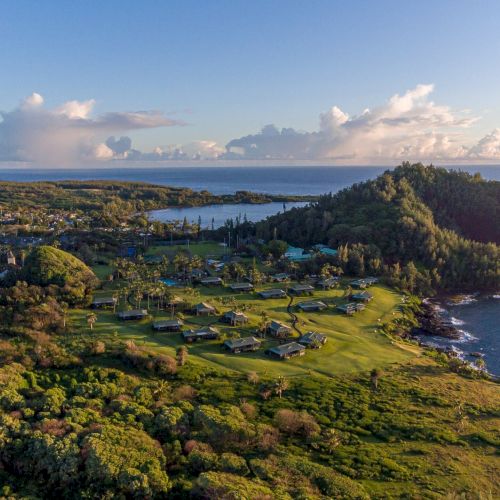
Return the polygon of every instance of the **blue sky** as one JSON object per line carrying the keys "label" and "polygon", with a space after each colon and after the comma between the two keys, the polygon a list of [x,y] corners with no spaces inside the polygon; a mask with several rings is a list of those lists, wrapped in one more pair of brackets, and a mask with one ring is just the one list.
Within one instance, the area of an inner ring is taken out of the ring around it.
{"label": "blue sky", "polygon": [[159,110],[171,119],[186,122],[181,126],[117,129],[116,135],[129,135],[137,149],[148,151],[157,146],[207,140],[223,145],[248,134],[257,134],[267,123],[311,133],[319,130],[319,116],[335,105],[351,117],[384,104],[395,94],[401,95],[420,84],[435,84],[427,99],[459,113],[467,109],[477,119],[459,140],[470,146],[500,125],[500,3],[496,1],[315,1],[142,1],[88,1],[80,2],[3,0],[0,5],[0,48],[1,76],[0,111],[11,112],[23,98],[35,92],[43,95],[45,108],[56,108],[66,101],[95,99],[90,117],[116,111]]}

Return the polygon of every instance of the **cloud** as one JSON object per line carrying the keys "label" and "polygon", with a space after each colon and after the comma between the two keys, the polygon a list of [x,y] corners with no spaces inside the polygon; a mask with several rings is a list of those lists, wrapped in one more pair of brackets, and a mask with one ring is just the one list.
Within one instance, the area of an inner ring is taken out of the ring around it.
{"label": "cloud", "polygon": [[0,161],[29,161],[43,165],[62,165],[94,161],[109,161],[114,160],[144,162],[192,161],[203,160],[312,161],[351,164],[389,164],[404,160],[431,161],[500,161],[500,127],[475,142],[471,138],[471,130],[479,118],[434,102],[431,97],[435,87],[431,84],[421,84],[401,94],[395,94],[380,106],[364,109],[361,113],[351,115],[335,105],[319,115],[317,131],[300,131],[293,128],[278,128],[274,125],[267,125],[259,132],[230,140],[224,148],[212,140],[199,140],[186,143],[155,147],[152,151],[146,152],[134,148],[132,138],[123,134],[134,130],[183,125],[182,121],[172,120],[159,111],[109,112],[94,116],[95,100],[68,101],[52,109],[45,108],[43,97],[37,93],[30,95],[14,110],[0,113]]}
{"label": "cloud", "polygon": [[93,99],[85,101],[68,101],[53,109],[44,108],[44,99],[40,94],[34,93],[28,97],[14,110],[0,113],[0,160],[9,161],[29,161],[47,165],[63,165],[98,159],[111,159],[118,153],[127,151],[131,146],[119,141],[107,145],[103,143],[104,139],[112,133],[143,129],[180,125],[182,122],[173,120],[156,111],[110,112],[93,117],[92,114],[95,103]]}
{"label": "cloud", "polygon": [[290,128],[278,129],[273,125],[268,125],[259,133],[231,140],[227,145],[227,157],[245,159],[280,159],[317,160],[379,163],[389,161],[432,159],[437,160],[448,159],[459,160],[477,158],[500,158],[500,132],[496,131],[482,139],[474,146],[463,145],[468,141],[464,131],[477,122],[478,118],[453,110],[449,106],[435,104],[430,98],[435,86],[428,84],[421,84],[401,95],[395,94],[385,104],[373,109],[366,109],[360,114],[352,117],[335,105],[319,116],[319,130],[312,132],[300,132]]}

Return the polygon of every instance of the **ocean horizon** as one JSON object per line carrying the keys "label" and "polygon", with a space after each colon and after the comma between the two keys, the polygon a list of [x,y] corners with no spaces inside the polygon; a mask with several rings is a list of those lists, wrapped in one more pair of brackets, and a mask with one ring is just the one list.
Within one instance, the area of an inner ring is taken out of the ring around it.
{"label": "ocean horizon", "polygon": [[[197,166],[191,164],[184,166],[152,166],[148,165],[125,167],[107,166],[76,168],[19,167],[0,167],[0,180],[18,182],[77,180],[107,180],[139,182],[190,188],[197,191],[206,190],[214,194],[231,194],[236,191],[243,190],[269,194],[298,195],[318,195],[341,190],[353,184],[374,178],[387,170],[391,170],[396,167],[378,166],[249,166]],[[459,165],[446,168],[474,173],[478,172],[487,180],[500,180],[500,165]]]}

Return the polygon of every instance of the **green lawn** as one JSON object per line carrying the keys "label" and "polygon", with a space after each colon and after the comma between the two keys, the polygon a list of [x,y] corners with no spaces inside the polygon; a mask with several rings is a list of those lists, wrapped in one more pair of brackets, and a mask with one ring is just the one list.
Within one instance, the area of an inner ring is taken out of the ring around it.
{"label": "green lawn", "polygon": [[154,256],[167,254],[168,255],[173,255],[181,251],[188,251],[193,255],[197,255],[201,257],[205,257],[209,255],[214,256],[224,256],[226,249],[216,242],[202,242],[198,243],[191,243],[188,245],[160,246],[150,246],[145,254],[147,256]]}
{"label": "green lawn", "polygon": [[[351,318],[335,311],[335,305],[342,302],[343,290],[319,291],[314,292],[314,299],[325,301],[330,307],[323,312],[299,313],[293,308],[300,320],[299,328],[304,332],[314,330],[328,335],[328,343],[319,350],[307,350],[305,356],[285,361],[270,359],[264,354],[266,348],[276,344],[276,340],[266,339],[261,349],[255,353],[229,354],[221,349],[221,341],[211,341],[199,342],[189,346],[190,359],[195,362],[206,363],[241,372],[255,371],[259,374],[297,376],[312,372],[329,376],[337,375],[386,366],[390,364],[404,362],[420,352],[417,348],[409,345],[396,343],[377,330],[378,320],[387,321],[397,314],[401,298],[398,294],[378,284],[370,289],[375,299],[363,310]],[[229,307],[222,306],[217,298],[223,296],[233,296],[239,304],[246,307],[250,322],[244,327],[230,327],[218,322],[217,317],[201,318],[185,315],[186,328],[215,322],[225,336],[238,335],[242,336],[254,335],[264,309],[269,317],[290,324],[291,319],[286,310],[288,299],[261,300],[254,294],[235,295],[225,288],[211,288],[199,288],[201,296],[194,301],[206,301],[217,307],[220,312],[228,311]],[[180,334],[154,332],[151,326],[152,320],[120,322],[111,311],[99,311],[93,335],[104,340],[116,332],[120,339],[133,339],[139,345],[172,355],[182,342]],[[72,324],[79,333],[89,334],[85,318],[88,311],[77,310],[72,312]],[[152,308],[150,312],[154,318],[167,318],[169,313],[163,312],[158,313]],[[295,298],[295,303],[309,298]],[[181,288],[177,295],[184,295]],[[111,292],[102,291],[101,295]],[[141,306],[146,307],[145,300]],[[270,288],[276,285],[265,285]]]}

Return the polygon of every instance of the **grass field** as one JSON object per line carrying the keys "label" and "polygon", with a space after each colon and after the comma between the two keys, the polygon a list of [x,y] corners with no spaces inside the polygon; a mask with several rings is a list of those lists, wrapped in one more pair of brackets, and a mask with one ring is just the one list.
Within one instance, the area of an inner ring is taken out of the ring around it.
{"label": "grass field", "polygon": [[147,249],[146,256],[170,255],[174,255],[180,251],[188,251],[193,255],[197,255],[201,257],[205,257],[209,255],[216,256],[222,256],[226,253],[226,249],[218,243],[214,242],[202,242],[198,243],[191,243],[188,245],[160,246],[152,246]]}
{"label": "grass field", "polygon": [[[343,290],[315,291],[313,298],[325,301],[330,306],[324,312],[302,313],[293,308],[299,319],[298,327],[302,332],[317,331],[327,334],[328,342],[319,350],[307,350],[305,356],[284,361],[270,359],[264,353],[265,349],[278,343],[268,337],[259,351],[252,353],[230,354],[221,349],[221,341],[202,341],[189,346],[190,361],[210,364],[241,372],[255,371],[260,374],[298,376],[311,372],[329,376],[355,372],[407,361],[420,352],[416,347],[404,344],[395,343],[377,329],[378,320],[385,322],[397,315],[401,296],[379,284],[370,289],[375,298],[364,310],[349,318],[335,310],[335,305],[343,302]],[[291,318],[287,311],[288,298],[264,301],[253,294],[236,295],[226,288],[199,288],[200,296],[195,301],[207,301],[216,307],[221,314],[231,308],[220,304],[219,296],[234,297],[238,305],[234,309],[243,308],[251,321],[243,327],[231,327],[218,322],[218,316],[208,318],[185,315],[185,328],[215,323],[225,337],[255,335],[263,311],[267,312],[269,319],[276,319],[291,325]],[[159,352],[174,355],[176,347],[184,343],[179,333],[158,333],[153,331],[151,324],[153,319],[170,317],[166,311],[157,312],[151,307],[152,319],[124,322],[117,319],[112,311],[98,311],[93,335],[104,340],[118,337],[123,340],[132,339],[138,344]],[[88,311],[74,310],[71,317],[72,325],[79,334],[90,334],[85,318]],[[295,298],[295,303],[311,298]],[[180,288],[176,294],[183,297],[183,292]],[[101,294],[110,294],[105,289]]]}

